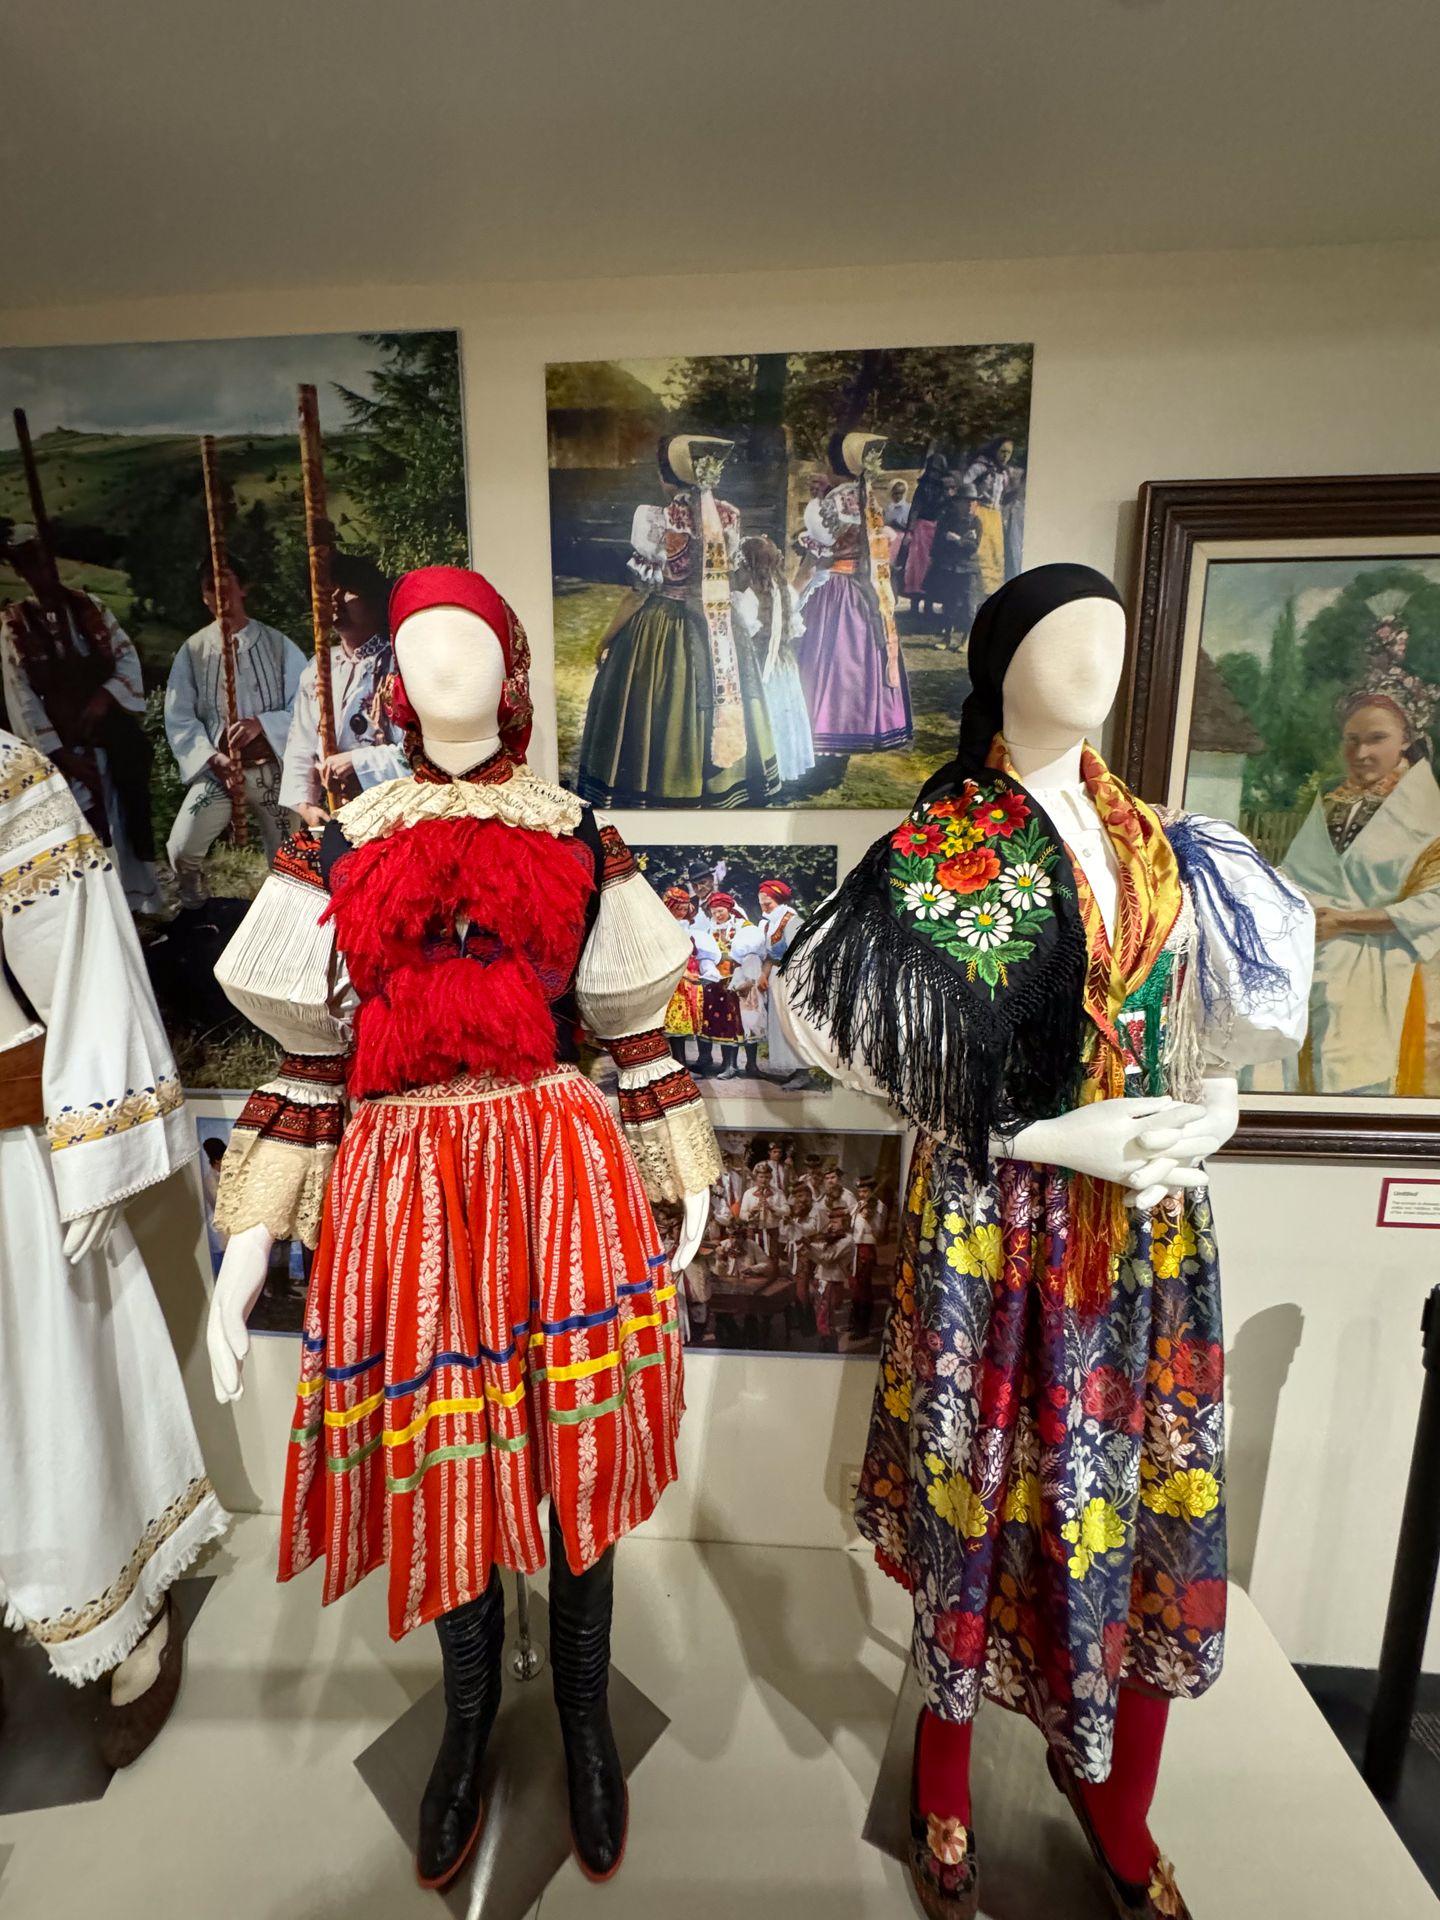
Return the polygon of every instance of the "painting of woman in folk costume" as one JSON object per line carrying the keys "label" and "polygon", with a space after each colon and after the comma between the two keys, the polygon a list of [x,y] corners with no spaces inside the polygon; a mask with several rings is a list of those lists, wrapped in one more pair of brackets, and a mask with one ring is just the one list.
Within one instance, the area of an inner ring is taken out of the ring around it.
{"label": "painting of woman in folk costume", "polygon": [[819,757],[879,752],[908,744],[914,731],[908,680],[895,621],[895,606],[883,512],[884,483],[881,474],[887,440],[876,434],[856,432],[834,435],[829,452],[834,484],[808,507],[799,544],[803,558],[795,580],[805,630],[796,653],[811,718],[815,751]]}
{"label": "painting of woman in folk costume", "polygon": [[714,492],[734,442],[697,434],[663,438],[658,460],[666,501],[637,508],[632,525],[629,571],[634,583],[600,639],[579,754],[577,791],[594,804],[624,807],[759,806],[778,790],[775,745],[752,645],[732,616],[730,577],[739,560],[740,514]]}
{"label": "painting of woman in folk costume", "polygon": [[1308,1038],[1295,1070],[1294,1085],[1308,1093],[1416,1096],[1440,1094],[1440,1073],[1427,1065],[1426,1020],[1440,1016],[1440,793],[1430,759],[1430,731],[1440,691],[1405,666],[1408,632],[1398,610],[1383,610],[1373,632],[1364,680],[1337,703],[1347,777],[1317,795],[1280,868],[1309,898],[1316,911],[1316,955]]}

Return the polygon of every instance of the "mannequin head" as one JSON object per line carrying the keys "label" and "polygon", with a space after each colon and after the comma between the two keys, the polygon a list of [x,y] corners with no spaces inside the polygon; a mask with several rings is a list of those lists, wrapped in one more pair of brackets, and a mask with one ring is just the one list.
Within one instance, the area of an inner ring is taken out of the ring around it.
{"label": "mannequin head", "polygon": [[506,676],[504,649],[494,628],[478,614],[457,606],[439,605],[421,608],[404,619],[394,637],[396,658],[407,696],[428,749],[441,765],[448,765],[443,746],[479,746],[491,751],[498,745],[500,702]]}
{"label": "mannequin head", "polygon": [[1124,609],[1113,600],[1079,597],[1047,612],[1025,635],[1005,672],[1002,690],[1006,742],[1060,750],[1097,731],[1108,715],[1118,688],[1125,658],[1126,628]]}

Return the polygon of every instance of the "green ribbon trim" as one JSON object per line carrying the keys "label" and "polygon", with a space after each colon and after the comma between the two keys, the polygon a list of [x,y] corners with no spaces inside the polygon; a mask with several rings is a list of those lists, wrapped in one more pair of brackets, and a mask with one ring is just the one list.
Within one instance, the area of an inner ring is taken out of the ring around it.
{"label": "green ribbon trim", "polygon": [[[623,1390],[603,1401],[570,1409],[549,1409],[547,1417],[552,1424],[571,1425],[618,1411],[625,1398]],[[625,1365],[624,1376],[627,1381],[639,1371],[662,1363],[664,1355],[659,1351],[634,1358]],[[678,1319],[665,1322],[658,1331],[662,1334],[678,1326]]]}
{"label": "green ribbon trim", "polygon": [[528,1445],[528,1435],[505,1438],[499,1437],[474,1443],[448,1445],[434,1450],[426,1454],[418,1467],[405,1477],[386,1476],[387,1491],[392,1494],[405,1494],[413,1491],[423,1477],[432,1467],[449,1461],[483,1456],[491,1447],[508,1452],[516,1452]]}

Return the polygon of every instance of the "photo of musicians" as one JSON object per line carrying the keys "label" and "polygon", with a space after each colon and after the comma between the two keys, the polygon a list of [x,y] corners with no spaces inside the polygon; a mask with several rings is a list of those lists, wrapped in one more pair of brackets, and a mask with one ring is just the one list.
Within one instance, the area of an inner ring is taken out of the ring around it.
{"label": "photo of musicians", "polygon": [[[877,1354],[893,1287],[903,1138],[894,1133],[809,1130],[791,1131],[716,1130],[725,1169],[711,1192],[709,1223],[696,1258],[679,1278],[678,1296],[686,1347],[695,1350],[745,1350],[847,1356]],[[676,1208],[656,1209],[663,1240],[673,1248],[681,1225]]]}
{"label": "photo of musicians", "polygon": [[[313,1254],[300,1240],[276,1240],[271,1249],[264,1288],[246,1323],[253,1333],[298,1335],[301,1331]],[[218,1276],[227,1238],[215,1227],[214,1212],[222,1169],[234,1122],[230,1119],[204,1115],[196,1117],[195,1123],[201,1151],[199,1162],[211,1271]]]}
{"label": "photo of musicians", "polygon": [[830,1090],[829,1078],[799,1060],[771,1012],[769,981],[811,914],[836,886],[837,851],[834,845],[635,846],[637,862],[673,917],[684,926],[691,939],[690,965],[671,998],[664,1022],[674,1058],[689,1068],[703,1093],[745,1098],[812,1094]]}
{"label": "photo of musicians", "polygon": [[274,1050],[226,1002],[212,979],[214,964],[254,896],[282,839],[299,824],[319,825],[347,798],[406,771],[401,736],[385,701],[394,660],[386,625],[390,581],[411,566],[468,559],[458,347],[453,331],[0,351],[0,725],[47,754],[65,775],[94,833],[106,844],[133,912],[183,1080],[190,1089],[247,1089],[273,1072]]}

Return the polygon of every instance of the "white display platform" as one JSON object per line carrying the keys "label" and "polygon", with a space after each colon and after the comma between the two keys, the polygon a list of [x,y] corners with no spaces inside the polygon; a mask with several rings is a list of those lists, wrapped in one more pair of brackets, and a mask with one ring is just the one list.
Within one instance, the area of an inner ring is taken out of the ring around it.
{"label": "white display platform", "polygon": [[[596,1889],[567,1861],[539,1903],[543,1919],[789,1920],[806,1913],[838,1920],[897,1920],[914,1911],[901,1868],[862,1836],[904,1677],[908,1600],[857,1553],[653,1542],[641,1534],[619,1549],[615,1659],[672,1722],[634,1776],[629,1853],[616,1881]],[[0,1848],[13,1847],[0,1888],[0,1917],[103,1913],[107,1920],[155,1920],[156,1913],[201,1913],[212,1920],[333,1920],[364,1915],[443,1920],[445,1905],[416,1886],[407,1849],[355,1770],[356,1757],[435,1683],[439,1651],[428,1629],[394,1647],[385,1633],[384,1578],[374,1575],[339,1605],[322,1611],[314,1572],[283,1588],[274,1585],[275,1522],[250,1518],[201,1570],[219,1575],[187,1645],[188,1673],[174,1720],[156,1746],[98,1802],[0,1819]],[[1235,1594],[1228,1673],[1206,1701],[1177,1711],[1154,1823],[1198,1920],[1436,1920],[1436,1903],[1243,1594]],[[1106,1912],[1077,1834],[1066,1827],[1032,1728],[991,1711],[976,1745],[989,1920],[1098,1920]],[[1010,1811],[986,1813],[996,1784]]]}

